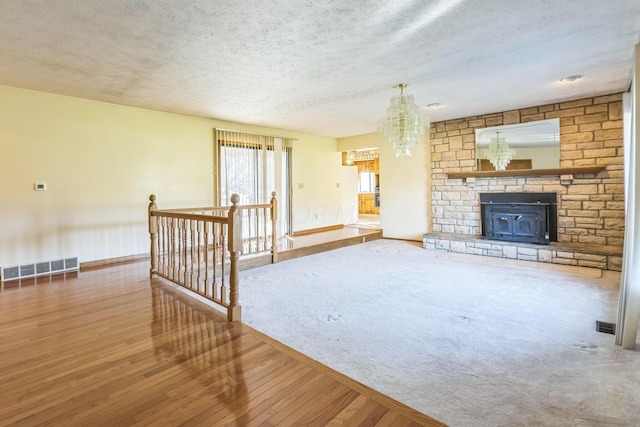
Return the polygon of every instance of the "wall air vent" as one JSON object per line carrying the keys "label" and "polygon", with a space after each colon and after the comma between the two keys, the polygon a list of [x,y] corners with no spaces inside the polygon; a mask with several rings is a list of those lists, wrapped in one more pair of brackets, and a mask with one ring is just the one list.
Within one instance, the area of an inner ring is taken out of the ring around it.
{"label": "wall air vent", "polygon": [[0,282],[5,282],[9,281],[48,275],[58,274],[67,272],[76,271],[79,269],[78,257],[72,257],[61,259],[27,264],[16,266],[2,268],[1,271]]}
{"label": "wall air vent", "polygon": [[596,331],[604,333],[612,334],[616,335],[615,334],[616,323],[612,323],[600,321],[596,321]]}

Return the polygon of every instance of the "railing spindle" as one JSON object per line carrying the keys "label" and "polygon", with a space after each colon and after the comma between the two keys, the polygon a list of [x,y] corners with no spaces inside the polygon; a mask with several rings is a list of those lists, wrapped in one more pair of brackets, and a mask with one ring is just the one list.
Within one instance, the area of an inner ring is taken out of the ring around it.
{"label": "railing spindle", "polygon": [[202,248],[201,244],[202,240],[202,226],[203,222],[199,219],[197,222],[197,261],[198,265],[197,270],[197,288],[199,293],[204,292],[201,290],[202,282],[201,272],[202,268],[202,262],[201,260]]}
{"label": "railing spindle", "polygon": [[163,252],[163,274],[168,277],[169,274],[169,262],[168,255],[170,251],[169,220],[171,218],[163,217],[164,233],[165,237],[164,242],[165,248]]}
{"label": "railing spindle", "polygon": [[213,273],[211,294],[213,299],[218,299],[218,283],[217,279],[218,273],[218,254],[220,242],[220,228],[223,226],[220,224],[216,224],[212,224],[213,228],[213,237],[212,257]]}
{"label": "railing spindle", "polygon": [[174,237],[175,233],[174,224],[174,218],[168,217],[168,228],[169,236],[168,243],[169,247],[168,256],[168,266],[170,274],[171,280],[175,281],[175,242]]}
{"label": "railing spindle", "polygon": [[277,231],[276,233],[277,225],[277,206],[276,191],[272,192],[272,197],[270,202],[271,206],[270,208],[271,214],[271,235],[272,241],[271,245],[272,263],[277,263],[278,254],[277,243]]}
{"label": "railing spindle", "polygon": [[187,255],[187,240],[188,232],[187,227],[188,221],[184,218],[181,223],[182,251],[181,252],[182,258],[181,263],[182,275],[182,279],[185,287],[189,287],[188,278]]}
{"label": "railing spindle", "polygon": [[209,229],[213,224],[209,222],[205,222],[204,225],[204,249],[203,247],[205,262],[205,272],[204,276],[205,278],[205,294],[209,297],[213,296],[209,291],[210,287],[209,274],[209,256],[208,252],[209,248]]}
{"label": "railing spindle", "polygon": [[268,244],[267,224],[268,224],[267,216],[268,212],[266,208],[262,208],[261,212],[262,214],[262,226],[261,236],[265,236],[263,237],[265,238],[261,239],[262,245],[262,250],[265,251],[267,250]]}

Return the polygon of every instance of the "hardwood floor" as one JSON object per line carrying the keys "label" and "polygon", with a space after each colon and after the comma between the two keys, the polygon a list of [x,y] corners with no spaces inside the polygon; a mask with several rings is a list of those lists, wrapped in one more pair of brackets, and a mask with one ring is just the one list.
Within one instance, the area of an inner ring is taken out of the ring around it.
{"label": "hardwood floor", "polygon": [[297,426],[304,425],[433,426],[441,424],[330,369],[240,323],[228,323],[223,314],[180,293],[158,279],[149,280],[147,262],[135,262],[116,266],[99,268],[64,276],[5,283],[0,290],[0,425],[66,425],[89,426],[109,425]]}

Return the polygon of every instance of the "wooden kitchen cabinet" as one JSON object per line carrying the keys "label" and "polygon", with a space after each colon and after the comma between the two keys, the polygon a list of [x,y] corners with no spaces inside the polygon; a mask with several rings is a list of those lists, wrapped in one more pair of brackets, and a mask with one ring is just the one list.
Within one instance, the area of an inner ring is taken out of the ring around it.
{"label": "wooden kitchen cabinet", "polygon": [[358,193],[358,212],[361,214],[375,214],[375,201],[373,193]]}
{"label": "wooden kitchen cabinet", "polygon": [[379,161],[377,158],[373,160],[364,161],[360,161],[356,162],[356,164],[358,168],[358,173],[367,172],[371,172],[377,174],[379,173]]}
{"label": "wooden kitchen cabinet", "polygon": [[374,161],[372,160],[366,162],[366,168],[367,172],[374,172]]}

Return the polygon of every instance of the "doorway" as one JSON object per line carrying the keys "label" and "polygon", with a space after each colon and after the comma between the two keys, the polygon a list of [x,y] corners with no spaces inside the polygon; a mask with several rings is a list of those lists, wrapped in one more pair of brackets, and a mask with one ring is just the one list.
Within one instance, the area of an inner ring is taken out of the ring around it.
{"label": "doorway", "polygon": [[381,210],[380,196],[379,149],[367,149],[347,152],[343,152],[343,165],[350,166],[355,166],[357,170],[357,204],[358,216],[357,225],[366,228],[380,228],[380,208]]}

